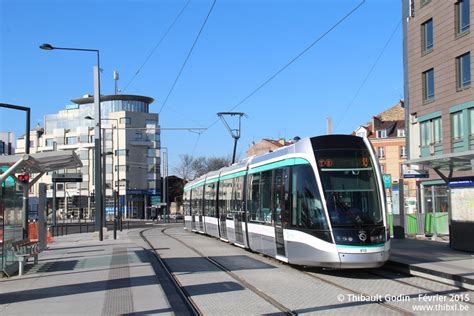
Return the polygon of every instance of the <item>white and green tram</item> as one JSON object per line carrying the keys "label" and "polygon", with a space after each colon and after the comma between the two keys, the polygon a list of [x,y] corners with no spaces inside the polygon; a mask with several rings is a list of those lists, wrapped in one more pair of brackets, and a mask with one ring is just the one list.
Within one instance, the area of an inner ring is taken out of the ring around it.
{"label": "white and green tram", "polygon": [[210,235],[244,248],[267,255],[291,264],[336,268],[366,268],[382,266],[389,258],[390,247],[385,198],[381,174],[373,148],[367,138],[345,135],[330,135],[303,139],[291,145],[260,156],[256,156],[205,175],[187,184],[184,190],[185,229]]}

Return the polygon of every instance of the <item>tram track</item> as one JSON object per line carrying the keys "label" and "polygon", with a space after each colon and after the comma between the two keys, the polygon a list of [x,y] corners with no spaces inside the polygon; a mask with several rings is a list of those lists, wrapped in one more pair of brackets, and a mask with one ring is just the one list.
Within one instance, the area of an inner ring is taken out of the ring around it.
{"label": "tram track", "polygon": [[[358,270],[358,272],[375,277],[379,279],[397,283],[404,286],[423,291],[424,292],[410,295],[420,295],[432,296],[436,301],[436,296],[444,296],[448,298],[452,295],[470,293],[470,291],[431,280],[425,279],[434,284],[424,283],[415,277],[415,280],[408,279],[404,280],[399,280],[400,274],[395,275],[395,271],[388,269],[381,268],[381,270],[365,269]],[[206,255],[198,249],[188,244],[167,231],[171,227],[161,228],[161,233],[165,236],[174,240],[204,259],[220,270],[224,272],[238,283],[286,315],[297,315],[299,310],[289,308],[281,303],[276,299],[261,290],[240,276],[211,256]],[[362,289],[357,289],[352,286],[343,285],[331,275],[321,274],[320,270],[311,271],[315,269],[284,264],[318,281],[341,290],[348,294],[340,294],[342,295],[352,295],[355,297],[376,297],[373,293],[367,292]],[[397,305],[397,300],[391,299],[379,294],[380,298],[371,302],[371,304],[375,304],[392,312],[403,315],[415,315],[415,312],[405,306]],[[179,282],[174,276],[172,271],[168,268],[164,262],[159,259],[161,263],[174,280],[176,284],[181,287]],[[271,257],[263,256],[267,260],[283,263]],[[184,290],[184,295],[192,302],[191,298]],[[461,303],[466,303],[470,305],[474,305],[471,301],[464,301]],[[154,248],[147,239],[147,242],[153,250]],[[409,274],[401,273],[402,277],[404,275],[411,277]],[[449,287],[444,289],[441,285]],[[415,300],[415,296],[409,298]],[[141,234],[143,239],[147,238]],[[159,254],[155,251],[158,258]],[[415,284],[420,282],[423,284]],[[338,277],[336,273],[335,277]]]}
{"label": "tram track", "polygon": [[211,257],[207,256],[197,249],[187,244],[178,238],[177,238],[165,232],[169,228],[162,228],[161,233],[170,238],[178,242],[187,248],[191,250],[201,257],[205,259],[209,262],[232,278],[240,284],[258,296],[266,302],[273,306],[279,310],[286,315],[297,315],[297,313],[282,304],[276,300],[248,282],[230,270],[220,263],[215,260]]}
{"label": "tram track", "polygon": [[165,272],[167,276],[171,281],[175,287],[183,302],[187,305],[187,309],[189,310],[191,315],[203,315],[202,311],[198,307],[191,298],[190,294],[188,293],[179,281],[174,275],[168,265],[163,261],[153,245],[152,244],[149,239],[145,237],[144,232],[154,229],[154,227],[146,229],[140,231],[140,236],[150,248],[150,249],[160,265]]}
{"label": "tram track", "polygon": [[[373,295],[352,289],[348,287],[344,286],[320,276],[316,275],[316,272],[305,271],[303,267],[294,267],[299,270],[306,275],[319,281],[324,283],[329,284],[340,289],[351,293],[357,296],[369,297],[373,297]],[[373,302],[376,303],[385,308],[407,316],[415,315],[413,312],[391,304],[383,297]]]}

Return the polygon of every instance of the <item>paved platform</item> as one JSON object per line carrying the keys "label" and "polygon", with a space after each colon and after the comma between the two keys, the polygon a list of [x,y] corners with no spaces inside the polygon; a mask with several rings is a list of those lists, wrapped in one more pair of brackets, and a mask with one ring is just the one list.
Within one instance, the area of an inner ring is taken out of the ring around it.
{"label": "paved platform", "polygon": [[118,233],[118,240],[113,240],[112,232],[108,232],[102,242],[99,242],[97,233],[86,233],[57,237],[50,247],[39,255],[39,263],[35,265],[28,263],[24,276],[16,276],[6,279],[0,279],[0,315],[100,315],[143,314],[190,314],[182,308],[181,298],[167,282],[168,280],[160,279],[160,269],[154,256],[146,250],[147,246],[138,236],[138,230],[124,231]]}
{"label": "paved platform", "polygon": [[[118,315],[122,314],[133,315],[150,314],[191,315],[180,295],[170,283],[152,252],[139,236],[140,229],[118,232],[118,240],[112,240],[112,232],[108,232],[103,242],[99,242],[97,234],[87,233],[57,237],[47,250],[41,253],[37,265],[28,264],[25,275],[0,280],[0,315]],[[314,282],[291,267],[243,250],[210,238],[184,232],[179,223],[173,232],[181,238],[191,238],[196,247],[206,250],[206,255],[228,267],[237,274],[253,281],[256,288],[264,289],[284,303],[300,313],[324,313],[379,314],[387,311],[378,304],[341,304],[338,300],[341,290],[323,282]],[[182,285],[206,314],[231,314],[245,302],[248,314],[263,313],[281,314],[278,310],[271,306],[266,301],[245,289],[221,271],[176,242],[160,234],[158,230],[148,231],[148,237],[156,242],[154,246],[168,264],[173,267]],[[388,265],[407,270],[413,274],[467,288],[471,287],[474,274],[474,254],[452,250],[447,243],[424,240],[392,240],[392,255]],[[329,271],[322,276],[337,284],[344,283],[365,292],[371,290],[374,294],[384,290],[391,294],[404,294],[419,295],[419,288],[407,287],[408,282],[420,282],[403,276],[404,285],[393,281],[362,275],[359,270],[345,272]],[[448,286],[429,283],[441,293],[457,293],[455,289]],[[314,302],[313,293],[325,293],[324,297],[318,297],[318,302]],[[269,278],[280,282],[286,287],[277,287],[277,283],[268,282]],[[216,301],[227,303],[216,305]],[[288,301],[288,292],[292,293]]]}
{"label": "paved platform", "polygon": [[465,288],[470,290],[474,290],[474,253],[458,251],[451,249],[448,242],[425,240],[410,239],[391,239],[391,247],[390,265],[415,275]]}

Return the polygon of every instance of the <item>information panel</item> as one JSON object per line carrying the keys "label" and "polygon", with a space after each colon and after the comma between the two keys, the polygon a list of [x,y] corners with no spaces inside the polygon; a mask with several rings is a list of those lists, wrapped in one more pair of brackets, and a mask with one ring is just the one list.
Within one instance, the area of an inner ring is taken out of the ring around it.
{"label": "information panel", "polygon": [[467,188],[451,188],[451,208],[452,220],[457,221],[470,222],[474,222],[474,187],[469,187]]}

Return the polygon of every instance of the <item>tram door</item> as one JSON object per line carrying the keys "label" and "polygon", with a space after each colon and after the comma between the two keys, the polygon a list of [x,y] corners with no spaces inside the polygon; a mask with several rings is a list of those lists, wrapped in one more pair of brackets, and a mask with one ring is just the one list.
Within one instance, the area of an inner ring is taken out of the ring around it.
{"label": "tram door", "polygon": [[274,169],[273,203],[274,215],[275,237],[277,255],[281,256],[286,257],[285,245],[284,236],[283,230],[286,224],[289,220],[289,169],[287,168]]}
{"label": "tram door", "polygon": [[243,231],[242,227],[242,223],[244,214],[243,209],[243,197],[244,177],[239,177],[234,179],[233,192],[233,207],[235,211],[234,221],[235,225],[235,234],[236,242],[242,245],[244,245]]}

